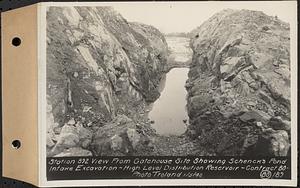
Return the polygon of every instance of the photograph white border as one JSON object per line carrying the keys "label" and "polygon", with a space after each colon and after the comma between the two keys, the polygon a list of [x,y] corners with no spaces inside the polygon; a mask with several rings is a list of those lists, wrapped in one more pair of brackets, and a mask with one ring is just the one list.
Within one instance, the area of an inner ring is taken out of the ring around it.
{"label": "photograph white border", "polygon": [[[39,78],[38,85],[38,110],[39,149],[39,185],[43,187],[48,186],[54,187],[79,186],[139,186],[178,185],[187,185],[216,186],[220,185],[235,186],[297,186],[297,114],[297,61],[297,1],[241,1],[214,1],[206,2],[200,1],[202,2],[60,2],[38,3],[38,51],[38,74]],[[276,3],[281,3],[288,4],[291,9],[287,10],[294,19],[292,23],[290,23],[290,37],[291,79],[291,148],[292,146],[291,153],[291,180],[265,179],[139,179],[89,180],[75,180],[53,181],[47,181],[46,176],[46,109],[47,105],[46,98],[46,11],[48,7],[53,6],[107,6],[117,4],[144,4],[177,3],[175,4],[184,3],[192,6],[195,4],[209,3],[213,6],[216,3],[224,3],[228,4],[232,3],[236,4],[245,3],[254,3],[258,6],[265,3],[269,4]]]}

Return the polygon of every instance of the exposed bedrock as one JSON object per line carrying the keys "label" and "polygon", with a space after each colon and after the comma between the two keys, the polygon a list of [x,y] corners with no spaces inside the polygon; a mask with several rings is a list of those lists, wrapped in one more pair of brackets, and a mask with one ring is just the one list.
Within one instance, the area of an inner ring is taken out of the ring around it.
{"label": "exposed bedrock", "polygon": [[153,102],[160,96],[158,88],[166,63],[167,55],[167,45],[164,37],[159,31],[151,26],[137,23],[129,23],[118,13],[109,7],[50,7],[47,13],[47,134],[47,144],[48,156],[93,155],[110,154],[111,151],[116,151],[124,155],[131,154],[143,143],[148,147],[149,143],[147,133],[148,127],[138,123],[144,111],[146,102]]}
{"label": "exposed bedrock", "polygon": [[186,87],[188,91],[188,112],[190,119],[189,134],[192,138],[197,139],[201,146],[209,153],[213,155],[251,155],[256,156],[260,155],[283,156],[288,155],[290,143],[290,50],[289,25],[274,17],[268,16],[261,12],[245,10],[232,10],[228,9],[217,13],[199,27],[191,32],[193,37],[190,44],[193,50],[193,58]]}

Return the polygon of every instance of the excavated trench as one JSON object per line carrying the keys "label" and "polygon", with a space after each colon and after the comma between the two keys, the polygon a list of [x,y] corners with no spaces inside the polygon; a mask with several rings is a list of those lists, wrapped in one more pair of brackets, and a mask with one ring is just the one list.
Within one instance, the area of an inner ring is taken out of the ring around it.
{"label": "excavated trench", "polygon": [[168,72],[164,75],[161,81],[159,89],[160,93],[160,97],[153,103],[149,104],[147,112],[149,110],[148,117],[153,127],[159,135],[167,136],[174,135],[182,135],[186,131],[188,122],[188,116],[186,107],[187,103],[186,96],[187,96],[187,92],[185,88],[185,84],[188,78],[188,72],[189,70],[188,65],[191,59],[192,55],[191,50],[189,46],[189,39],[182,37],[165,37],[168,44],[169,50],[168,66],[170,67]]}
{"label": "excavated trench", "polygon": [[[52,7],[47,14],[47,38],[49,38],[47,49],[47,156],[71,156],[150,155],[218,155],[222,156],[251,155],[285,156],[290,154],[291,117],[290,104],[290,56],[289,25],[260,12],[242,10],[225,10],[217,14],[190,33],[192,40],[189,46],[189,38],[164,36],[155,28],[143,24],[129,23],[109,8],[105,7],[95,10],[84,8],[56,8]],[[102,32],[92,29],[88,25],[101,28]],[[71,19],[69,13],[78,17],[82,19]],[[161,79],[161,90],[157,89]],[[86,10],[94,13],[86,15]],[[82,24],[83,16],[87,23]],[[167,43],[170,48],[167,54]],[[152,105],[146,103],[155,101]],[[186,110],[187,103],[189,119]],[[188,90],[188,99],[185,97]]]}
{"label": "excavated trench", "polygon": [[194,155],[199,153],[197,144],[191,141],[189,137],[185,134],[189,124],[189,119],[187,111],[187,91],[185,87],[186,82],[188,79],[189,65],[192,58],[192,51],[189,45],[189,38],[179,37],[168,37],[167,35],[166,39],[169,49],[168,67],[168,72],[164,75],[160,85],[160,97],[153,103],[149,104],[147,108],[148,114],[147,114],[152,126],[156,130],[157,136],[154,140],[156,148],[156,155],[171,155],[175,156]]}

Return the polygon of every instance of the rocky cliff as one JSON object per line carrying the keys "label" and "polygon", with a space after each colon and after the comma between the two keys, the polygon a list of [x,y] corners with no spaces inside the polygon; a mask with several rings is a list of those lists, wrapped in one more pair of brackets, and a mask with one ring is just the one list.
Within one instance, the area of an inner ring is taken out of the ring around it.
{"label": "rocky cliff", "polygon": [[[47,146],[48,156],[104,155],[129,155],[133,153],[140,147],[151,148],[151,141],[148,135],[153,131],[142,119],[145,103],[155,101],[159,96],[158,86],[166,63],[167,55],[167,44],[162,34],[156,29],[151,26],[135,23],[130,23],[110,7],[51,7],[47,12],[47,131]],[[141,148],[137,151],[144,152]]]}
{"label": "rocky cliff", "polygon": [[239,155],[256,156],[260,155],[283,156],[288,155],[290,144],[290,50],[289,25],[281,21],[276,17],[268,16],[261,12],[245,10],[225,10],[216,14],[190,33],[194,36],[191,41],[193,51],[193,58],[186,87],[188,91],[188,112],[190,119],[189,135],[199,143],[209,155]]}

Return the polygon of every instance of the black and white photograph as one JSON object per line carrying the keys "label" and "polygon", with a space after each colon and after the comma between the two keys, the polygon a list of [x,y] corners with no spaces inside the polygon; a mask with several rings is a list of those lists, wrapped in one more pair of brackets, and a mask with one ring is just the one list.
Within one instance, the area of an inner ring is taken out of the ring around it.
{"label": "black and white photograph", "polygon": [[[202,23],[197,19],[183,23],[180,19],[167,23],[161,23],[164,19],[159,16],[154,18],[147,14],[139,14],[147,5],[136,7],[141,10],[137,12],[120,6],[74,7],[49,7],[47,11],[47,156],[61,157],[72,156],[138,156],[142,155],[163,156],[184,156],[188,155],[209,156],[288,156],[290,152],[290,33],[289,24],[274,10],[271,15],[262,11],[242,9],[223,9],[212,15],[205,15],[209,18]],[[172,5],[164,5],[157,8],[169,11],[171,16],[180,11],[178,6],[172,9]],[[143,19],[145,23],[133,19]],[[155,27],[155,21],[160,27]],[[126,14],[132,16],[127,19]],[[190,30],[191,26],[196,26]]]}
{"label": "black and white photograph", "polygon": [[296,66],[294,43],[295,39],[295,21],[290,4],[281,2],[192,2],[130,3],[64,5],[51,4],[45,8],[45,31],[46,112],[47,126],[44,145],[46,158],[48,180],[88,180],[126,178],[133,179],[291,179],[293,162],[292,157],[295,152],[295,137],[297,126],[295,119],[292,89],[295,85],[294,71]]}
{"label": "black and white photograph", "polygon": [[273,186],[298,187],[298,124],[297,119],[298,93],[298,45],[297,1],[293,0],[283,1],[227,1],[116,1],[20,2],[13,6],[5,6],[1,2],[1,39],[2,131],[2,176],[6,186],[25,184],[41,187],[128,186]]}

